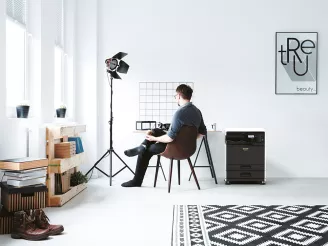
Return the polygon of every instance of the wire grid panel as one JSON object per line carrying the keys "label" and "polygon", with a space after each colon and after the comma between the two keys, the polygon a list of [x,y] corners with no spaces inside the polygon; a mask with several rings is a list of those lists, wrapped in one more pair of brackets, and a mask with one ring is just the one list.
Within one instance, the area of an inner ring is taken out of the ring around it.
{"label": "wire grid panel", "polygon": [[139,82],[139,121],[154,121],[164,123],[170,123],[175,112],[178,108],[177,102],[174,97],[176,94],[176,88],[181,84],[185,84],[189,85],[194,90],[194,82]]}

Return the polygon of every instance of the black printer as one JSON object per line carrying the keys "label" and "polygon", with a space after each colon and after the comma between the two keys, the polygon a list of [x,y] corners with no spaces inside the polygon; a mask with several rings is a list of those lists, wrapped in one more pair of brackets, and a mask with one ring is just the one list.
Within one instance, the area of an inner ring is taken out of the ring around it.
{"label": "black printer", "polygon": [[261,128],[231,128],[225,130],[226,156],[226,175],[225,182],[226,184],[237,183],[256,183],[265,184],[266,178],[265,171],[266,167],[265,156],[265,130]]}

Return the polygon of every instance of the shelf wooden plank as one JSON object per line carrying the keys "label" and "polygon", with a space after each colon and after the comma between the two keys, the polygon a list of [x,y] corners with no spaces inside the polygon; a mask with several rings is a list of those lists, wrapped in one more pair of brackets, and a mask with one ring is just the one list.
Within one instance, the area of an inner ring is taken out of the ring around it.
{"label": "shelf wooden plank", "polygon": [[48,134],[47,132],[47,140],[50,140],[62,138],[65,136],[71,137],[76,136],[80,133],[85,132],[86,132],[86,125],[51,125],[47,127]]}
{"label": "shelf wooden plank", "polygon": [[69,191],[64,194],[60,195],[55,195],[50,197],[48,206],[51,207],[58,207],[62,206],[85,189],[87,188],[87,184],[85,183],[72,187],[71,188]]}
{"label": "shelf wooden plank", "polygon": [[28,157],[24,158],[19,158],[15,159],[1,160],[0,163],[0,169],[9,170],[17,170],[17,171],[35,168],[43,167],[47,167],[48,165],[48,159],[42,158],[35,158]]}
{"label": "shelf wooden plank", "polygon": [[63,173],[71,169],[80,165],[84,162],[85,154],[83,151],[82,153],[78,154],[75,155],[69,158],[65,158],[63,159],[59,158],[51,159],[49,162],[48,169],[48,173]]}

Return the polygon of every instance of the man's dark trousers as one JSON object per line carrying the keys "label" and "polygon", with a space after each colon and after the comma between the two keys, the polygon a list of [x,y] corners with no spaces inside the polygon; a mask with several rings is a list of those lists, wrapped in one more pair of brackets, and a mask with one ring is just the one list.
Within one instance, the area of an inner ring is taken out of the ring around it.
{"label": "man's dark trousers", "polygon": [[[132,179],[135,181],[139,184],[141,185],[143,181],[145,174],[149,164],[149,162],[152,156],[157,155],[161,153],[165,150],[167,144],[165,143],[147,141],[146,139],[141,143],[146,146],[146,147],[145,151],[144,151],[138,155],[138,158],[135,173],[135,177]],[[153,136],[158,137],[166,134],[166,132],[161,129],[156,128],[152,130],[152,134]]]}

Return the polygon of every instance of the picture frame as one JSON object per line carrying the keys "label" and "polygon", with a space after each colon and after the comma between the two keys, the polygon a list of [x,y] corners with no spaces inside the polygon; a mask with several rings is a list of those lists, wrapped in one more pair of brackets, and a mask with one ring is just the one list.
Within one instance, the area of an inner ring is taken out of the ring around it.
{"label": "picture frame", "polygon": [[155,128],[156,128],[156,121],[136,121],[136,130],[151,130]]}
{"label": "picture frame", "polygon": [[317,88],[318,66],[318,32],[276,32],[275,39],[275,95],[316,95],[318,91]]}

